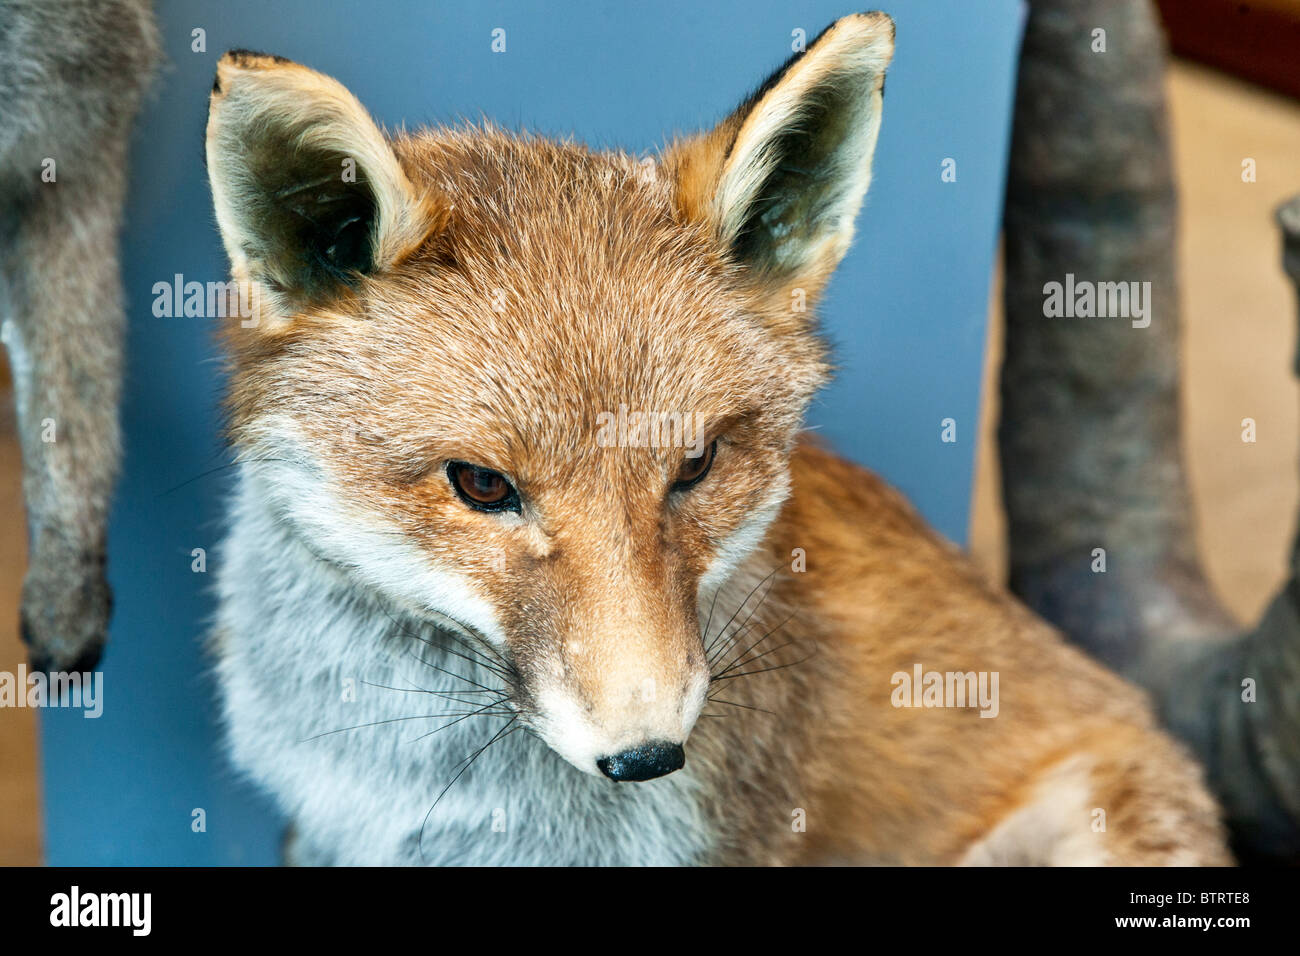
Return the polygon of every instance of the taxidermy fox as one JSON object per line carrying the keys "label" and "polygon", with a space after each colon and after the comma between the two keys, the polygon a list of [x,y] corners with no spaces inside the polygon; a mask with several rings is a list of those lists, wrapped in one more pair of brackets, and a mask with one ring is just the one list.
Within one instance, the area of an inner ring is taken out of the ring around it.
{"label": "taxidermy fox", "polygon": [[339,83],[281,58],[235,51],[222,58],[211,98],[206,150],[217,219],[236,281],[259,299],[259,321],[230,323],[230,431],[241,460],[214,641],[230,747],[239,766],[273,793],[293,822],[287,858],[303,864],[1057,863],[1204,864],[1229,862],[1217,814],[1195,764],[1158,730],[1140,694],[1072,648],[1007,595],[995,592],[882,481],[800,437],[801,415],[829,371],[810,313],[791,304],[816,298],[845,252],[868,184],[894,30],[890,18],[874,12],[838,20],[711,133],[674,142],[653,162],[485,128],[384,135]]}

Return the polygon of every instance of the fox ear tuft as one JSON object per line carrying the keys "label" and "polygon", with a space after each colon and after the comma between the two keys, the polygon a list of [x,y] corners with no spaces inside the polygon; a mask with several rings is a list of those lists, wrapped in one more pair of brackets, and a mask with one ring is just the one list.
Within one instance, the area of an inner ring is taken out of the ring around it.
{"label": "fox ear tuft", "polygon": [[207,161],[217,220],[235,277],[255,281],[289,313],[319,301],[362,275],[379,272],[398,262],[425,239],[436,218],[408,180],[386,138],[353,95],[337,81],[280,57],[233,50],[220,59],[210,101],[206,143]]}
{"label": "fox ear tuft", "polygon": [[736,257],[767,282],[820,288],[841,260],[852,238],[854,221],[870,182],[872,159],[880,123],[885,71],[893,55],[894,22],[882,12],[848,16],[833,23],[803,52],[792,58],[715,130],[669,147],[664,163],[674,177],[678,211],[688,218],[707,221]]}

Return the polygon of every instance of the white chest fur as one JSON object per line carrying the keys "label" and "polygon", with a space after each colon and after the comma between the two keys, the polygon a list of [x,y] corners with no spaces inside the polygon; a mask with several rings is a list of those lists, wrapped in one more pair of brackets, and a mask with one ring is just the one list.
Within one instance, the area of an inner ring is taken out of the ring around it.
{"label": "white chest fur", "polygon": [[710,840],[691,768],[646,784],[621,784],[581,774],[517,723],[465,768],[465,761],[508,725],[509,718],[486,713],[457,719],[492,699],[481,688],[501,685],[488,669],[468,664],[436,630],[398,621],[342,570],[316,557],[281,526],[256,491],[256,480],[243,476],[217,578],[220,597],[216,657],[230,750],[235,763],[274,795],[295,826],[302,861],[341,864],[672,865],[696,861],[707,853]]}

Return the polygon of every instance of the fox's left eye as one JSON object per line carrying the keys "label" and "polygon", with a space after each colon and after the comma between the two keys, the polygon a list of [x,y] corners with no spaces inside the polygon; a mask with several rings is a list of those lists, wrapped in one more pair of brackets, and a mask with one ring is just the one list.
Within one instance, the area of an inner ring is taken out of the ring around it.
{"label": "fox's left eye", "polygon": [[680,491],[695,485],[705,477],[711,468],[716,452],[717,442],[715,439],[703,453],[695,457],[688,457],[683,461],[673,485],[673,490]]}
{"label": "fox's left eye", "polygon": [[448,463],[447,470],[448,480],[460,498],[475,509],[488,512],[509,511],[520,513],[521,509],[518,492],[502,474],[492,470],[463,462],[453,461]]}

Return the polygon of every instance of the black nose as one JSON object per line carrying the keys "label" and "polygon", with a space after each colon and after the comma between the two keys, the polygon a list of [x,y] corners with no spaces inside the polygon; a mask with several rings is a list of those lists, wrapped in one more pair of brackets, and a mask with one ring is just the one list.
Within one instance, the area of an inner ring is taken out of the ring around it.
{"label": "black nose", "polygon": [[598,768],[609,778],[616,781],[645,781],[666,775],[683,767],[685,762],[684,751],[681,745],[664,742],[651,742],[615,755],[597,759]]}

